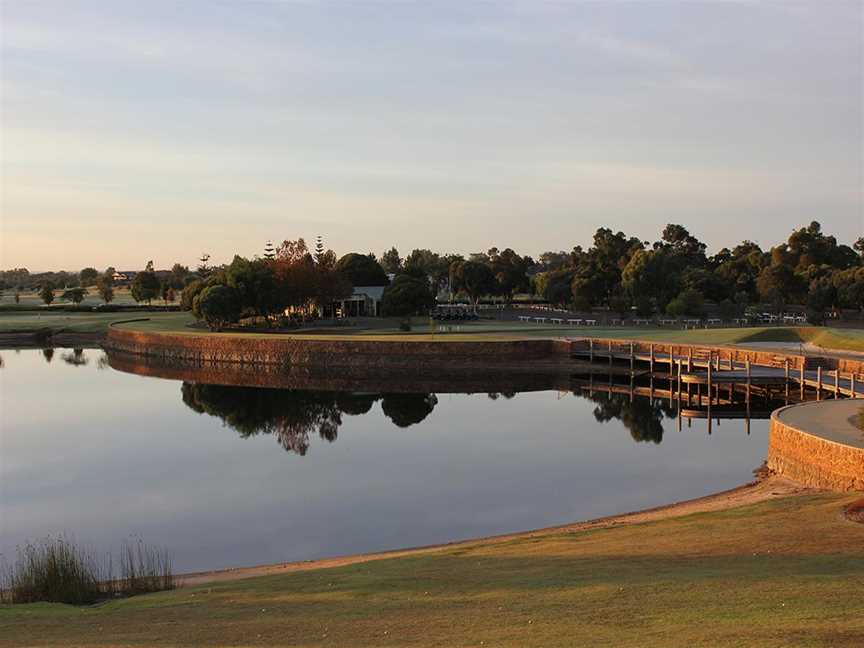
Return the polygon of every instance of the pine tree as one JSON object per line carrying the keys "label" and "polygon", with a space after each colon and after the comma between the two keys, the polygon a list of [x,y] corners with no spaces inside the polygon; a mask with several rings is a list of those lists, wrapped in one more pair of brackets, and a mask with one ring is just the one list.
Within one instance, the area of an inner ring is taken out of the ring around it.
{"label": "pine tree", "polygon": [[207,277],[210,273],[210,269],[208,265],[208,262],[210,258],[209,254],[205,252],[202,255],[199,260],[200,263],[197,269],[197,273],[202,279]]}
{"label": "pine tree", "polygon": [[268,240],[265,246],[264,253],[264,258],[269,261],[275,260],[276,254],[272,241]]}
{"label": "pine tree", "polygon": [[325,251],[323,240],[322,236],[318,235],[316,238],[316,241],[314,257],[316,262],[320,263],[324,255]]}

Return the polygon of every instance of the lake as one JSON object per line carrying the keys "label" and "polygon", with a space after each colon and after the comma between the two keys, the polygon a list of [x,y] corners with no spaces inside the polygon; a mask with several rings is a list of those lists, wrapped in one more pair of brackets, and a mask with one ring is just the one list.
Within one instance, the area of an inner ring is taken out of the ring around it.
{"label": "lake", "polygon": [[311,391],[212,385],[144,376],[111,369],[102,350],[0,350],[0,552],[9,559],[19,543],[60,532],[99,550],[115,550],[129,536],[170,549],[178,571],[205,570],[400,548],[531,529],[641,509],[705,495],[750,481],[767,454],[768,421],[751,420],[748,435],[743,420],[724,420],[709,433],[705,419],[679,426],[667,402],[595,393],[592,398],[567,391],[541,390],[506,394],[416,393],[404,393]]}

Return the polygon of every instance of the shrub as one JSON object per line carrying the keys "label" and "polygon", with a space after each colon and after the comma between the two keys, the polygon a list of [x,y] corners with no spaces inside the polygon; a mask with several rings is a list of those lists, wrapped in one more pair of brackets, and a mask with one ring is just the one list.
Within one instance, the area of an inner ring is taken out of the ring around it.
{"label": "shrub", "polygon": [[5,566],[0,576],[0,601],[7,603],[55,602],[77,605],[90,604],[103,599],[119,595],[129,595],[173,589],[176,585],[173,573],[172,558],[166,550],[147,545],[140,541],[124,543],[121,549],[118,575],[113,574],[113,557],[109,553],[100,559],[94,551],[78,546],[66,536],[44,538],[18,547],[16,563]]}
{"label": "shrub", "polygon": [[202,319],[212,328],[218,328],[238,321],[241,313],[241,307],[239,298],[235,289],[225,285],[214,285],[206,288],[194,299],[192,311],[196,318]]}
{"label": "shrub", "polygon": [[90,551],[76,546],[66,537],[61,536],[54,538],[50,537],[18,547],[17,562],[9,568],[3,579],[2,588],[4,600],[13,603],[29,603],[41,601],[66,603],[79,605],[97,601],[106,594],[101,584],[110,581],[110,570]]}

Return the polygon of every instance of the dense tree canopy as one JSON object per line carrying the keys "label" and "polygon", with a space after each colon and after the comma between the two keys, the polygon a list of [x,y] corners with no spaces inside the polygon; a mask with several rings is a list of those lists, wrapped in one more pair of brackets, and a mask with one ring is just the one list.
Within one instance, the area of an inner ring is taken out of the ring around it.
{"label": "dense tree canopy", "polygon": [[389,282],[386,272],[373,255],[366,255],[355,253],[349,253],[340,258],[336,265],[337,271],[354,286],[387,286]]}
{"label": "dense tree canopy", "polygon": [[382,315],[389,317],[403,317],[429,311],[434,305],[435,301],[427,279],[404,274],[396,277],[393,283],[385,289],[381,304]]}

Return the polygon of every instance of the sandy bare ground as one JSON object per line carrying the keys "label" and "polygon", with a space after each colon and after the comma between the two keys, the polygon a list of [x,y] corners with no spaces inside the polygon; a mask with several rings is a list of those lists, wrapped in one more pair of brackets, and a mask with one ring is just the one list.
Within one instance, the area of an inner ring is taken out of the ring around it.
{"label": "sandy bare ground", "polygon": [[430,553],[460,547],[501,542],[522,538],[533,538],[556,533],[589,530],[636,524],[682,516],[696,513],[722,510],[788,496],[816,491],[779,476],[774,475],[727,491],[703,497],[645,510],[531,531],[468,540],[444,544],[299,562],[282,563],[184,574],[178,576],[178,583],[182,586],[194,586],[206,583],[222,582],[254,577],[343,566],[382,559]]}

